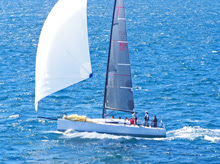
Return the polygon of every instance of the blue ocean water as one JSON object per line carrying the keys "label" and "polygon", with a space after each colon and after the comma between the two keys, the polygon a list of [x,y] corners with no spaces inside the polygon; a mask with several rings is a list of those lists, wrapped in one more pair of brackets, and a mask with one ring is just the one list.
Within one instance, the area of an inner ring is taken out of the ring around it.
{"label": "blue ocean water", "polygon": [[[0,103],[0,163],[191,163],[220,163],[220,65],[220,0],[214,0],[210,1],[204,0],[125,0],[127,23],[129,46],[132,69],[135,102],[135,106],[140,121],[143,121],[144,111],[148,110],[151,120],[154,114],[167,125],[167,138],[161,139],[147,139],[134,137],[92,133],[81,133],[70,130],[63,133],[56,131],[56,121],[38,119],[37,116],[54,117],[59,116],[62,112],[86,115],[91,118],[101,117],[104,90],[105,76],[112,11],[113,1],[111,0],[107,9],[108,0],[88,0],[88,24],[90,48],[92,64],[94,74],[93,78],[63,90],[41,101],[38,115],[34,110],[35,64],[37,45],[42,25],[57,0],[40,0],[36,1],[20,0],[1,0],[0,5]],[[113,115],[125,117],[122,113]]]}

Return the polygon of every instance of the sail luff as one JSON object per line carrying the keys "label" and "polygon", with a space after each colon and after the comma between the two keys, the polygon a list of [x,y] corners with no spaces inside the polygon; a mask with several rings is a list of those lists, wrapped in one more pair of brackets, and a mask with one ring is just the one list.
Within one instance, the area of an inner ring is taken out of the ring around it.
{"label": "sail luff", "polygon": [[90,77],[92,72],[91,65],[89,49],[88,41],[87,20],[87,0],[74,1],[72,0],[59,0],[53,8],[49,14],[45,22],[40,35],[36,58],[35,89],[35,106],[36,112],[38,109],[38,102],[42,99],[49,95],[67,87],[73,84],[77,83]]}
{"label": "sail luff", "polygon": [[105,107],[106,95],[107,89],[108,75],[109,61],[110,57],[111,47],[112,34],[114,21],[115,10],[116,2],[118,0],[115,0],[114,3],[113,12],[112,19],[111,32],[110,36],[109,49],[108,55],[107,68],[106,73],[105,88],[104,96],[103,107],[102,118],[104,118],[105,111]]}
{"label": "sail luff", "polygon": [[134,104],[133,95],[132,82],[130,64],[129,54],[128,49],[128,45],[126,27],[126,22],[124,6],[124,0],[115,0],[111,33],[109,51],[107,68],[105,92],[103,108],[103,114],[105,109],[107,109],[128,112],[134,112]]}

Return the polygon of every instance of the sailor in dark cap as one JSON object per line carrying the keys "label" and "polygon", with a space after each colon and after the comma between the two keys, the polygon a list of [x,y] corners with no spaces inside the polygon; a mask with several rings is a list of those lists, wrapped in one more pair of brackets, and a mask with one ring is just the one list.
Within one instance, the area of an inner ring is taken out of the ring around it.
{"label": "sailor in dark cap", "polygon": [[144,117],[147,128],[148,127],[148,123],[149,119],[148,111],[145,111],[145,117]]}

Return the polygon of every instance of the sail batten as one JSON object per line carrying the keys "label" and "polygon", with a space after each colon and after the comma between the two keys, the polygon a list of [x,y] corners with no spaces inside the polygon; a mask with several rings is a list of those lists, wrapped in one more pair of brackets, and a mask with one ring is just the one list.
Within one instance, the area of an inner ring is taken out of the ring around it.
{"label": "sail batten", "polygon": [[134,105],[133,94],[132,83],[130,63],[127,38],[126,23],[124,4],[124,0],[115,0],[112,25],[110,42],[108,60],[106,78],[105,94],[103,106],[103,109],[107,109],[128,112],[134,112]]}
{"label": "sail batten", "polygon": [[59,0],[53,8],[49,14],[43,26],[39,40],[38,49],[37,48],[35,83],[35,106],[36,112],[38,109],[38,102],[42,99],[49,95],[67,87],[73,84],[77,83],[86,79],[90,77],[92,72],[91,65],[89,50],[88,40],[87,21],[87,0],[74,1],[72,0]]}
{"label": "sail batten", "polygon": [[112,40],[112,42],[113,42],[126,43],[128,43],[128,41],[118,40]]}

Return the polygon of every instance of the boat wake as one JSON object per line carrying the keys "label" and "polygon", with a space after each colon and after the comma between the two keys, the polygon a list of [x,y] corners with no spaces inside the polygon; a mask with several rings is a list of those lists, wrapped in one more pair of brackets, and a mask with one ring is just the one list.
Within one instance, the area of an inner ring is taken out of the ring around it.
{"label": "boat wake", "polygon": [[189,126],[184,126],[183,128],[167,132],[167,138],[168,140],[181,139],[188,139],[193,141],[197,139],[200,139],[212,142],[220,142],[220,129],[205,129],[198,126],[191,127]]}
{"label": "boat wake", "polygon": [[61,133],[64,135],[60,137],[63,138],[67,139],[71,138],[75,138],[90,139],[110,139],[115,140],[122,139],[126,139],[130,140],[128,139],[144,140],[166,140],[166,138],[146,138],[140,137],[128,136],[122,135],[108,134],[104,133],[90,132],[80,132],[70,129],[64,132]]}
{"label": "boat wake", "polygon": [[59,138],[68,139],[74,138],[91,139],[111,139],[115,140],[122,139],[127,139],[146,140],[165,141],[170,141],[178,139],[185,139],[193,141],[198,139],[200,140],[204,140],[215,143],[219,143],[220,141],[220,129],[205,129],[198,126],[191,127],[189,126],[184,126],[183,128],[175,130],[169,131],[167,133],[167,137],[165,138],[147,138],[139,137],[127,136],[101,133],[91,132],[79,132],[72,129],[70,129],[64,132],[56,131],[49,131],[49,133],[54,133],[63,135]]}
{"label": "boat wake", "polygon": [[68,130],[64,132],[63,131],[63,136],[60,138],[76,138],[91,139],[119,139],[123,138],[125,139],[129,139],[134,138],[129,136],[124,136],[109,134],[104,134],[93,132],[78,132],[74,130],[70,129]]}

